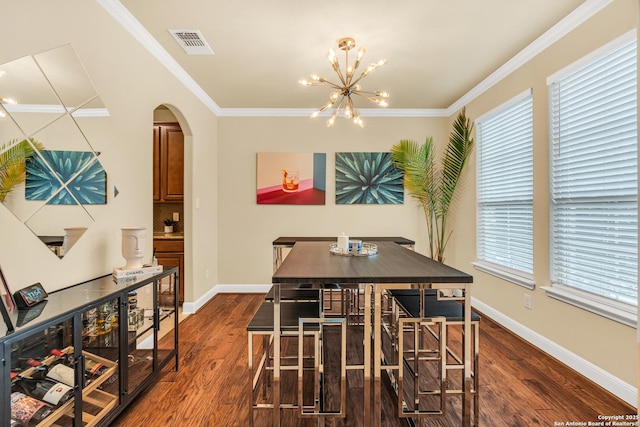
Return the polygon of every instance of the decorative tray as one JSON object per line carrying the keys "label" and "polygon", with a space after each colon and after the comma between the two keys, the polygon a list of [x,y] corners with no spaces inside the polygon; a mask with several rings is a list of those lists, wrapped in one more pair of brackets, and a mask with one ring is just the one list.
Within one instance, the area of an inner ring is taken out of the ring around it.
{"label": "decorative tray", "polygon": [[355,250],[351,250],[347,252],[343,251],[344,250],[338,248],[337,242],[329,245],[331,253],[336,255],[347,256],[369,256],[376,255],[378,250],[376,244],[369,243],[363,242],[362,245],[362,249],[359,251]]}

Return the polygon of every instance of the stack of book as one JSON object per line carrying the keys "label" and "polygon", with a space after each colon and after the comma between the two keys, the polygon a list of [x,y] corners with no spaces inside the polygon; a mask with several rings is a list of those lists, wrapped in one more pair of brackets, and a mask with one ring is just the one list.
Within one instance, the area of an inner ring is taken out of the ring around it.
{"label": "stack of book", "polygon": [[133,283],[137,281],[145,279],[155,274],[159,273],[163,271],[163,265],[157,265],[155,266],[148,266],[142,267],[138,269],[123,269],[122,267],[114,268],[112,275],[113,279],[116,284],[124,284]]}

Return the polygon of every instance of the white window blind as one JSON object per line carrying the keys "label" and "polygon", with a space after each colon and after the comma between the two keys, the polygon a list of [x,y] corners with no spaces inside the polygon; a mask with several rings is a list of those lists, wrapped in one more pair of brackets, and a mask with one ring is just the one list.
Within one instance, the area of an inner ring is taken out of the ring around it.
{"label": "white window blind", "polygon": [[551,159],[551,223],[550,227],[551,249],[551,278],[553,283],[587,292],[612,300],[637,306],[637,207],[637,56],[636,40],[613,49],[578,69],[549,83]]}
{"label": "white window blind", "polygon": [[505,267],[517,275],[522,273],[525,278],[533,274],[533,119],[531,90],[506,106],[500,107],[488,116],[477,121],[478,150],[477,241],[478,261],[500,267]]}

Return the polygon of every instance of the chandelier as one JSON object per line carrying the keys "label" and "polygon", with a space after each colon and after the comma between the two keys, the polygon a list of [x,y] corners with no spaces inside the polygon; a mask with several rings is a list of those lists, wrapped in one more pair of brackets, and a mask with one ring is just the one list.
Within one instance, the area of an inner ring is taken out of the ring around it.
{"label": "chandelier", "polygon": [[338,47],[345,52],[345,73],[341,69],[335,51],[331,48],[326,56],[339,79],[339,84],[333,83],[322,77],[315,75],[310,75],[310,80],[303,79],[298,82],[304,86],[316,86],[323,85],[336,90],[329,94],[329,101],[309,116],[313,118],[317,117],[326,110],[333,108],[333,112],[327,122],[327,126],[333,126],[337,117],[341,115],[360,127],[364,127],[364,123],[355,106],[352,97],[359,96],[367,99],[380,107],[386,107],[389,93],[378,91],[368,92],[363,90],[359,83],[363,78],[372,73],[381,66],[387,63],[386,59],[371,64],[355,78],[356,71],[366,51],[362,46],[358,49],[354,63],[349,65],[349,51],[356,46],[355,39],[348,37],[337,40]]}

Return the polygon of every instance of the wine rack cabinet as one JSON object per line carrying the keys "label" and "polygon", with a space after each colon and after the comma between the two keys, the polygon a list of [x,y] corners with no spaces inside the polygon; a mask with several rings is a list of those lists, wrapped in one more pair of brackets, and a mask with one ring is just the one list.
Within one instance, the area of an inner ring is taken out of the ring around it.
{"label": "wine rack cabinet", "polygon": [[[125,285],[115,284],[109,275],[50,294],[48,299],[28,312],[15,312],[10,315],[11,325],[0,323],[0,358],[2,362],[0,380],[0,420],[2,425],[70,426],[92,427],[109,425],[134,399],[154,382],[165,367],[178,369],[178,293],[168,298],[161,284],[169,280],[178,283],[178,268],[165,268],[162,273]],[[18,378],[35,378],[38,370],[48,372],[57,362],[73,368],[74,379],[68,385],[73,387],[73,397],[58,406],[46,404],[47,413],[37,422],[29,422],[23,412],[12,413],[11,395],[15,390],[29,395],[25,388],[18,388],[13,384],[12,373]],[[32,359],[37,360],[42,367],[34,367]]]}

